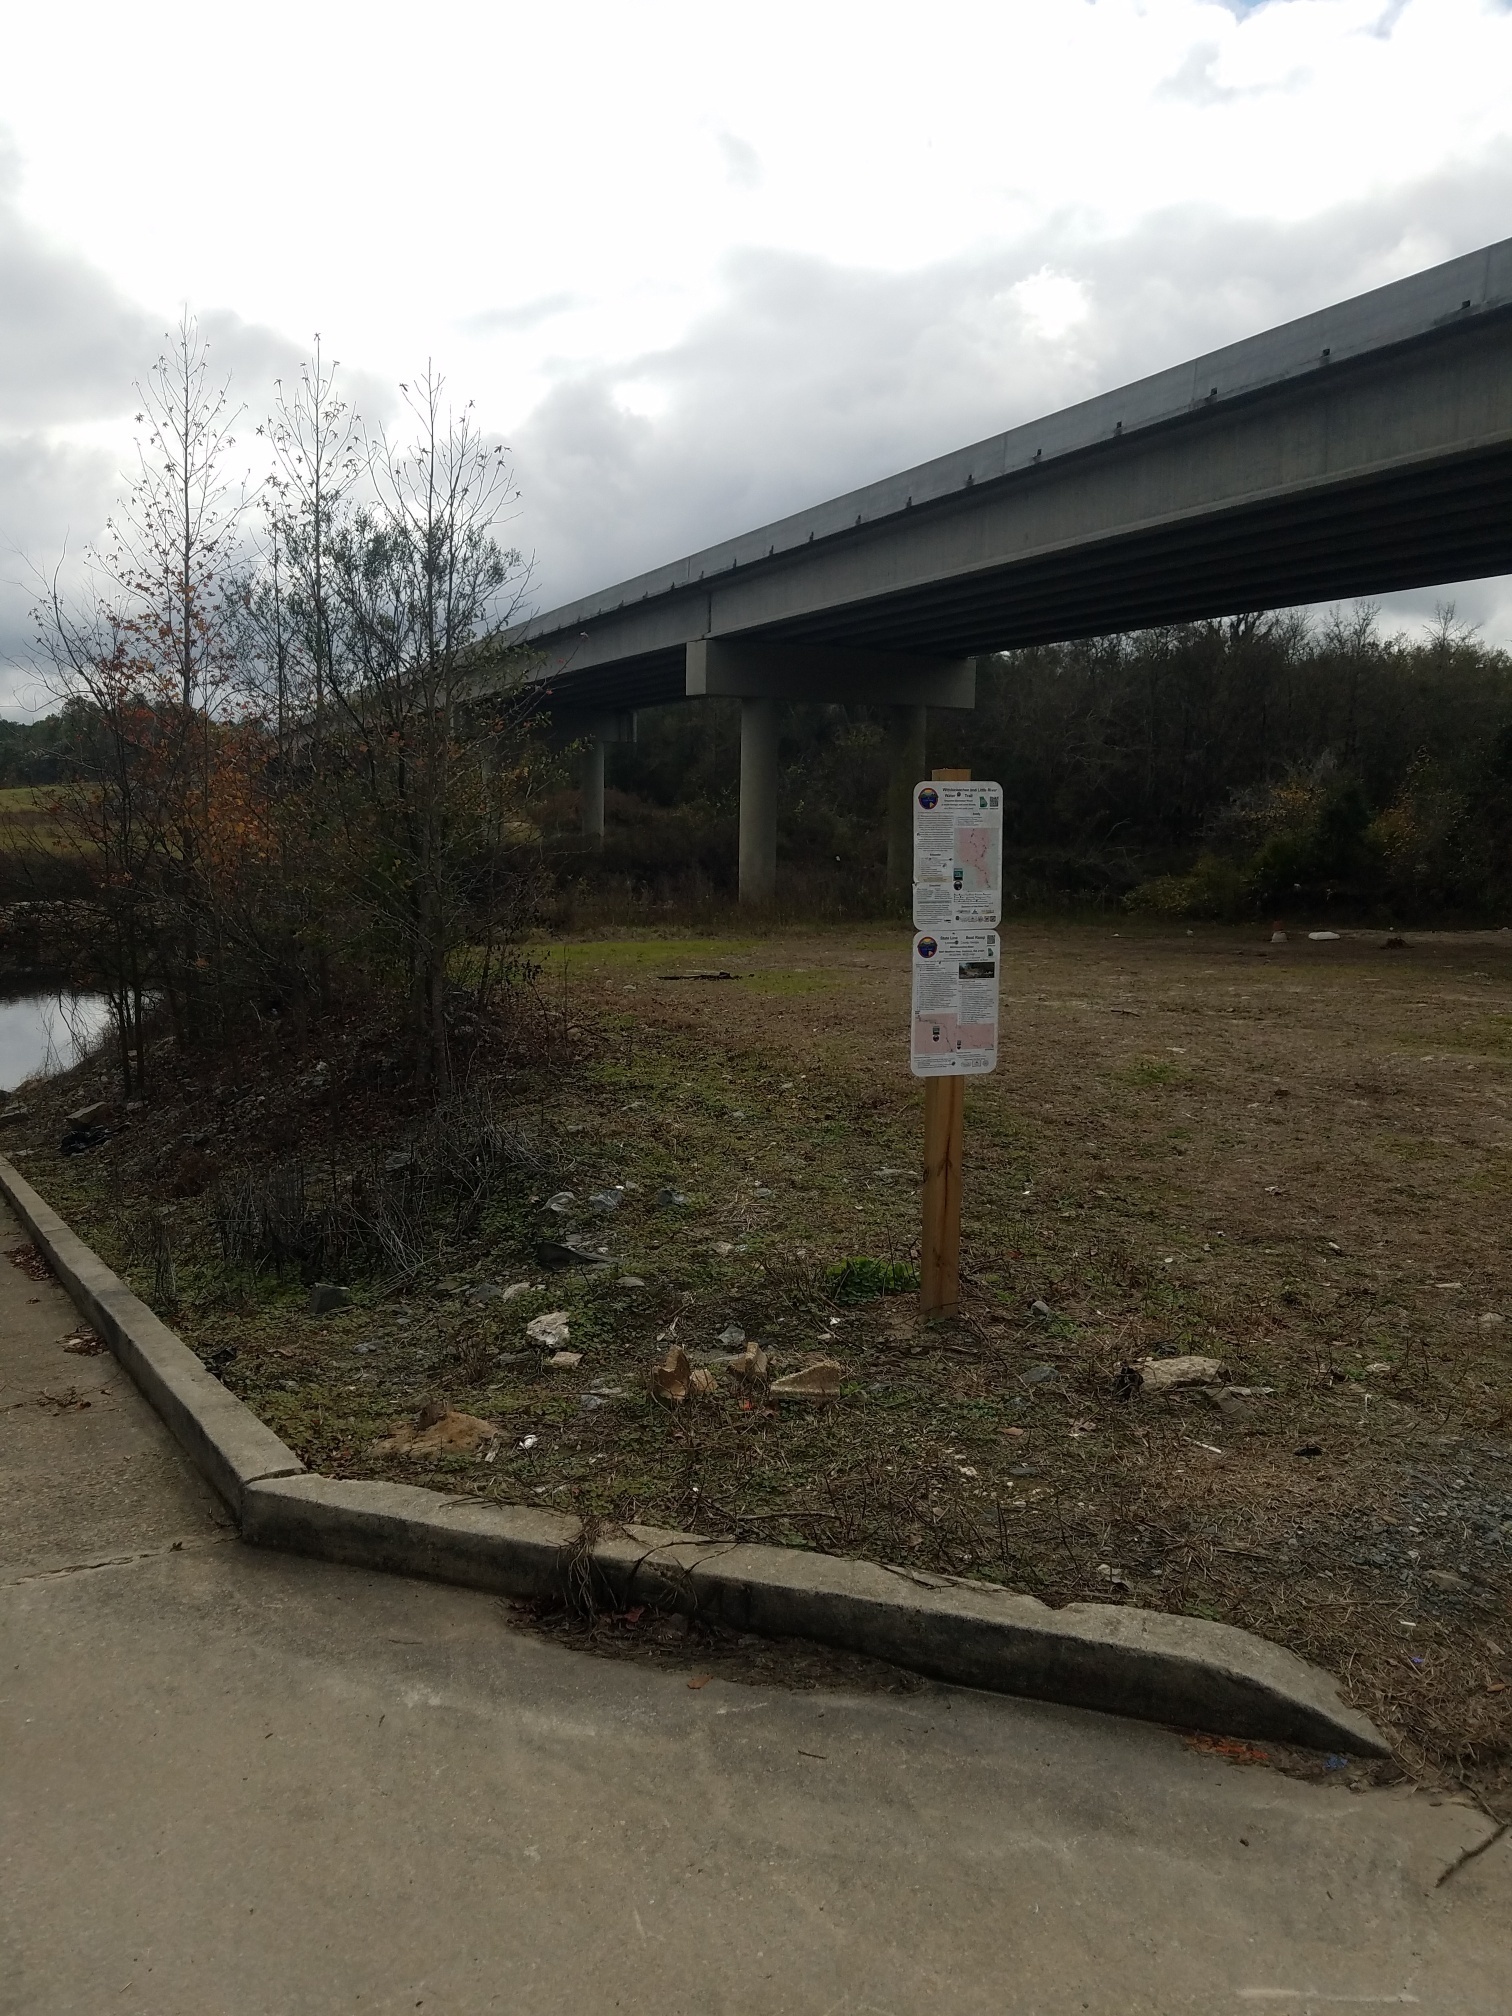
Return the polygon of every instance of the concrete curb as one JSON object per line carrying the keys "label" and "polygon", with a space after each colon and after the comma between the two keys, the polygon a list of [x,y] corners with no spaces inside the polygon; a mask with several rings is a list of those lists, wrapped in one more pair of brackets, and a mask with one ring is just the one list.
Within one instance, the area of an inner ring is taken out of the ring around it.
{"label": "concrete curb", "polygon": [[631,1526],[586,1544],[581,1522],[568,1514],[462,1499],[400,1483],[315,1477],[62,1222],[1,1157],[0,1187],[82,1310],[235,1513],[247,1542],[386,1572],[416,1575],[526,1599],[576,1594],[615,1609],[640,1601],[762,1635],[803,1637],[877,1657],[946,1681],[1170,1724],[1369,1755],[1388,1755],[1388,1746],[1368,1720],[1344,1704],[1331,1677],[1282,1648],[1236,1627],[1125,1606],[1077,1603],[1058,1610],[992,1585],[787,1549]]}
{"label": "concrete curb", "polygon": [[190,1458],[240,1521],[247,1488],[258,1479],[293,1476],[305,1471],[302,1461],[247,1407],[205,1368],[200,1359],[81,1241],[24,1180],[9,1161],[0,1156],[0,1189],[82,1314],[116,1356]]}

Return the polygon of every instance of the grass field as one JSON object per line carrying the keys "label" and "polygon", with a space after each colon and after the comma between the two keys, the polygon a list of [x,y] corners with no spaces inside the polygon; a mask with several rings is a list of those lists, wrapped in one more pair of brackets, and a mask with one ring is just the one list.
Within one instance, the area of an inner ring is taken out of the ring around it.
{"label": "grass field", "polygon": [[[216,1174],[298,1131],[296,1075],[265,1051],[216,1085],[181,1082],[95,1156],[65,1164],[36,1133],[31,1173],[118,1257],[132,1253],[119,1195],[166,1198],[179,1266],[180,1328],[310,1462],[340,1474],[388,1474],[582,1513],[817,1547],[1002,1581],[1052,1601],[1132,1602],[1245,1624],[1323,1663],[1397,1739],[1402,1760],[1505,1789],[1512,1763],[1512,1303],[1512,932],[1429,936],[1389,951],[1377,933],[1271,947],[1266,933],[1022,926],[1005,929],[1001,1068],[968,1086],[963,1316],[924,1325],[910,1293],[837,1303],[829,1270],[855,1256],[908,1262],[917,1247],[921,1093],[905,1057],[907,934],[899,928],[700,939],[582,942],[548,949],[544,985],[574,1027],[575,1060],[517,1083],[515,1115],[542,1147],[542,1169],[400,1291],[357,1288],[353,1308],[312,1320],[297,1281],[229,1294],[210,1263],[206,1213]],[[714,1358],[730,1325],[771,1349],[777,1374],[832,1352],[844,1367],[839,1401],[781,1405],[718,1370],[715,1395],[672,1410],[651,1398],[647,1375],[669,1339]],[[374,1452],[394,1422],[437,1398],[500,1425],[490,1458]],[[1219,1357],[1242,1394],[1129,1397],[1124,1364],[1186,1351]],[[547,1275],[534,1262],[535,1239],[567,1229],[609,1249],[612,1268]],[[526,1323],[564,1309],[581,1365],[553,1371],[525,1343]],[[374,1147],[404,1132],[403,1110],[367,1101],[361,1123]],[[480,1282],[531,1285],[509,1303],[468,1299]],[[600,1216],[587,1199],[617,1185],[622,1201]],[[559,1189],[574,1192],[562,1218],[540,1208]]]}

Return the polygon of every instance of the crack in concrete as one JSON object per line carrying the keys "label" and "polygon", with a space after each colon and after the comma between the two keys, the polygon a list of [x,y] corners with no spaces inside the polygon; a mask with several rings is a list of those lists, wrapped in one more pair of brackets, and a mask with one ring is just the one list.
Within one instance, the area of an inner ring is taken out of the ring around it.
{"label": "crack in concrete", "polygon": [[1512,1822],[1503,1821],[1494,1825],[1489,1833],[1479,1842],[1462,1851],[1444,1870],[1436,1880],[1435,1889],[1440,1888],[1464,1867],[1494,1846],[1507,1835]]}
{"label": "crack in concrete", "polygon": [[171,1542],[165,1546],[74,1563],[7,1578],[0,1582],[0,1588],[14,1588],[37,1582],[70,1577],[79,1574],[96,1572],[158,1558],[175,1553],[190,1553],[236,1540],[238,1536],[232,1533]]}

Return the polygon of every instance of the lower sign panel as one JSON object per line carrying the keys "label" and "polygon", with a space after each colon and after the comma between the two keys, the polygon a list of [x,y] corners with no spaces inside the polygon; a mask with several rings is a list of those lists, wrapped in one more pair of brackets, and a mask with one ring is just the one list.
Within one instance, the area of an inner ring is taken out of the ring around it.
{"label": "lower sign panel", "polygon": [[914,1076],[979,1075],[994,1071],[997,1062],[1000,940],[996,930],[944,929],[918,934],[913,941],[912,976],[911,1065]]}

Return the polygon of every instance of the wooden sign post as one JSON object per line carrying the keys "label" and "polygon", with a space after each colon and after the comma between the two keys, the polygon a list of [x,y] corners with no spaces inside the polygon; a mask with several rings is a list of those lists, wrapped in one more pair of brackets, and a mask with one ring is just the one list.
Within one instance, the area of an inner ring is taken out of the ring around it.
{"label": "wooden sign post", "polygon": [[1000,913],[1001,793],[996,784],[944,792],[933,786],[970,784],[969,770],[934,770],[930,784],[915,788],[915,826],[912,1069],[926,1080],[919,1310],[926,1318],[958,1313],[964,1122],[964,1078],[996,1067],[999,940],[994,928]]}
{"label": "wooden sign post", "polygon": [[924,1090],[924,1162],[920,1282],[920,1313],[929,1316],[957,1314],[959,1303],[959,1267],[964,1121],[964,1078],[953,1076],[926,1079]]}

